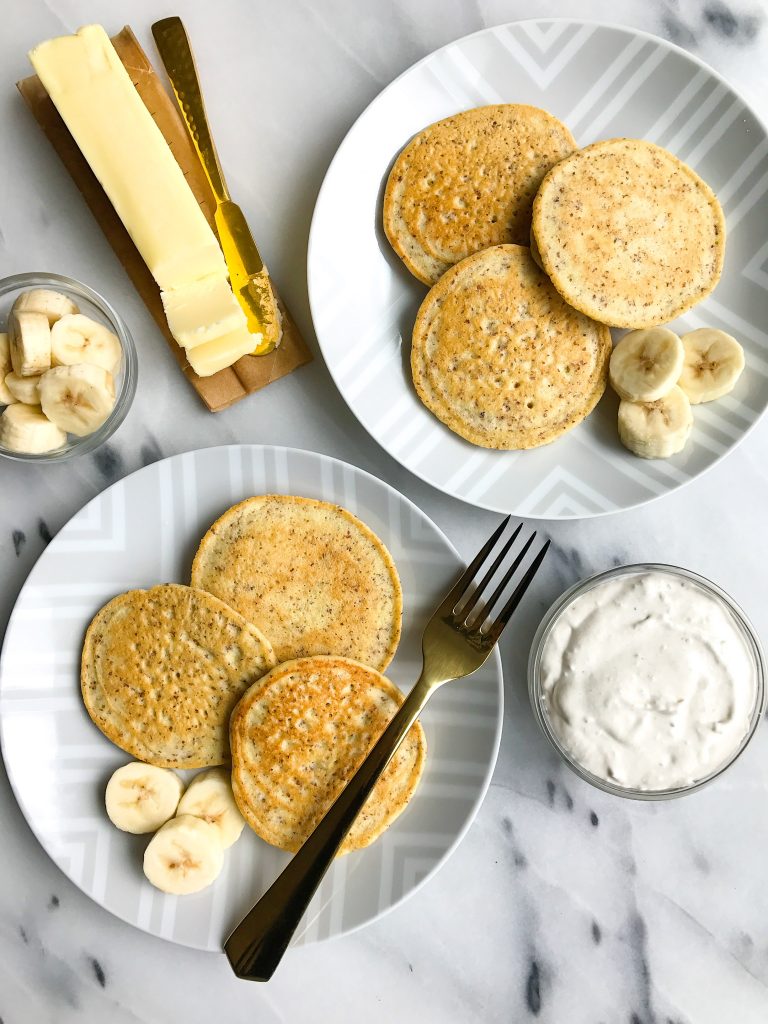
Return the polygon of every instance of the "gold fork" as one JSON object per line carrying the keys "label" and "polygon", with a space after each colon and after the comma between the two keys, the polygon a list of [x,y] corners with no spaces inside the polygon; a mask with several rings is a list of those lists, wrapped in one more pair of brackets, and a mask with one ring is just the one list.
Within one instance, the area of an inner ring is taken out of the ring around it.
{"label": "gold fork", "polygon": [[509,523],[509,516],[495,531],[430,618],[422,637],[423,669],[416,684],[343,791],[285,869],[228,938],[223,948],[237,977],[257,981],[268,981],[282,958],[316,890],[374,786],[432,694],[445,683],[472,674],[484,664],[543,561],[550,543],[545,541],[495,620],[483,629],[490,613],[517,572],[536,536],[535,531],[506,570],[487,602],[473,615],[476,606],[498,572],[520,533],[522,523],[509,537],[473,591],[474,579],[491,555]]}

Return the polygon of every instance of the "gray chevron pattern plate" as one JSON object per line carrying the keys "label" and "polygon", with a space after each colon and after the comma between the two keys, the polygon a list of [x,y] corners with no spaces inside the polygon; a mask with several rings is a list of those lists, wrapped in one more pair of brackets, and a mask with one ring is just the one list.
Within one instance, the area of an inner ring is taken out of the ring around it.
{"label": "gray chevron pattern plate", "polygon": [[[349,132],[330,166],[316,205],[308,255],[309,292],[315,329],[330,372],[349,406],[372,436],[408,469],[441,490],[476,505],[523,516],[562,519],[599,515],[645,503],[694,479],[730,451],[754,425],[768,403],[768,137],[754,113],[715,72],[680,49],[657,38],[630,29],[562,20],[518,22],[488,29],[448,45],[409,69],[375,99]],[[521,102],[546,108],[566,123],[580,144],[617,136],[646,138],[664,146],[695,168],[718,193],[726,214],[728,237],[724,275],[712,297],[672,325],[679,331],[712,325],[736,336],[746,348],[747,368],[734,392],[718,402],[696,407],[694,434],[685,451],[671,460],[642,461],[621,448],[616,431],[617,399],[608,393],[588,420],[551,445],[528,452],[493,452],[472,446],[443,426],[419,402],[410,379],[410,331],[425,289],[402,268],[381,230],[381,198],[391,161],[411,136],[428,124],[463,109],[496,102]]]}
{"label": "gray chevron pattern plate", "polygon": [[[85,628],[99,607],[120,591],[166,581],[186,582],[197,542],[213,520],[230,505],[253,494],[278,492],[305,495],[341,504],[362,518],[387,544],[399,569],[404,593],[403,640],[387,675],[407,691],[420,671],[420,636],[426,619],[461,567],[461,560],[444,535],[418,508],[389,486],[350,465],[310,452],[263,446],[229,446],[182,454],[147,467],[107,489],[73,518],[47,547],[25,584],[11,618],[0,663],[0,737],[8,775],[24,815],[47,852],[77,886],[118,917],[157,936],[200,949],[221,950],[224,938],[279,872],[289,856],[268,846],[247,829],[227,854],[224,871],[211,888],[186,898],[165,896],[145,881],[140,862],[148,838],[120,833],[109,822],[103,807],[104,788],[112,771],[130,758],[104,738],[85,713],[79,691],[79,658]],[[340,858],[326,877],[296,937],[300,944],[351,931],[391,908],[425,881],[456,846],[477,811],[488,786],[498,750],[502,712],[502,677],[497,652],[480,672],[439,692],[423,717],[428,744],[427,767],[419,788],[407,810],[373,847]]]}

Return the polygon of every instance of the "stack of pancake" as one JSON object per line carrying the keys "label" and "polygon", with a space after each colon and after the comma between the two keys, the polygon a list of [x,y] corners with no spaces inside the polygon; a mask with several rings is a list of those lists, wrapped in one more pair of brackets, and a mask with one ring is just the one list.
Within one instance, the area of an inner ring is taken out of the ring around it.
{"label": "stack of pancake", "polygon": [[612,139],[578,149],[567,127],[543,109],[504,103],[465,111],[423,129],[399,154],[390,173],[384,197],[384,228],[390,243],[409,271],[430,288],[415,321],[411,358],[414,385],[421,400],[451,430],[475,444],[494,449],[530,449],[554,440],[586,417],[605,391],[612,342],[609,327],[641,328],[667,323],[710,294],[722,272],[725,238],[724,216],[713,191],[687,166],[666,150],[644,140]]}
{"label": "stack of pancake", "polygon": [[[81,665],[82,694],[89,716],[108,738],[135,757],[161,767],[196,768],[232,762],[232,789],[243,817],[264,840],[288,850],[297,849],[333,802],[403,701],[403,694],[381,674],[394,657],[401,631],[402,592],[396,567],[384,544],[364,523],[343,508],[307,498],[270,495],[251,498],[226,511],[204,535],[193,563],[190,585],[168,584],[121,594],[99,611],[86,633]],[[343,847],[343,852],[368,845],[401,813],[413,794],[423,770],[426,748],[423,729],[416,723],[378,783]]]}

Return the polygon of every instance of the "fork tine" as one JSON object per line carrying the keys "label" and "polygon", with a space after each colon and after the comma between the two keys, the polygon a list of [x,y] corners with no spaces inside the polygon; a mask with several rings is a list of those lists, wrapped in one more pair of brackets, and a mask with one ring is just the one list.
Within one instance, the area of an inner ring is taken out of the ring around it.
{"label": "fork tine", "polygon": [[[512,579],[514,574],[521,564],[536,536],[536,531],[529,538],[504,575],[499,584],[479,614],[474,621],[471,628],[480,628],[483,622],[489,615],[493,607],[501,596],[507,586]],[[466,618],[462,612],[462,618]]]}
{"label": "fork tine", "polygon": [[545,557],[551,542],[547,540],[539,551],[503,609],[492,625],[488,633],[488,638],[492,643],[496,643],[509,620],[541,565]]}
{"label": "fork tine", "polygon": [[509,523],[511,516],[507,516],[475,557],[440,605],[439,614],[452,614],[459,600],[473,580],[478,570],[484,562]]}
{"label": "fork tine", "polygon": [[522,528],[523,523],[520,523],[503,547],[501,551],[469,599],[467,603],[457,615],[460,620],[465,621],[489,583],[499,568],[514,542],[518,536]]}

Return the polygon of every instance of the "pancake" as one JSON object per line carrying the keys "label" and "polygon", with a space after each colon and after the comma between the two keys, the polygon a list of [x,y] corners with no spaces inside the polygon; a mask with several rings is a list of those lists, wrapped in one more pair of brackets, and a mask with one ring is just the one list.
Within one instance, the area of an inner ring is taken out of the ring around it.
{"label": "pancake", "polygon": [[426,284],[434,284],[448,268],[474,252],[502,243],[528,244],[532,202],[545,172],[577,147],[569,130],[549,112],[528,105],[502,104],[468,110],[431,125],[417,134],[399,155],[388,178],[384,200],[384,229],[390,244],[412,274]]}
{"label": "pancake", "polygon": [[535,235],[532,228],[531,230],[528,243],[531,257],[538,267],[543,270],[543,267],[541,258],[536,241]]}
{"label": "pancake", "polygon": [[411,361],[414,384],[421,400],[447,427],[474,444],[493,449],[527,449],[549,443],[585,418],[605,391],[611,347],[610,331],[566,304],[524,246],[502,245],[474,254],[447,272],[425,297],[415,321]]}
{"label": "pancake", "polygon": [[[268,843],[292,852],[300,847],[344,787],[402,703],[404,697],[392,683],[376,671],[346,658],[312,657],[281,664],[249,689],[236,707],[230,723],[233,792],[240,811],[251,828]],[[374,841],[404,809],[416,788],[424,766],[426,743],[420,723],[413,725],[372,792],[342,846],[340,853],[365,847]]]}
{"label": "pancake", "polygon": [[615,138],[591,145],[562,161],[545,176],[534,203],[533,230],[544,268],[565,300],[594,319],[614,327],[645,328],[668,323],[697,304],[713,290],[721,275],[725,248],[725,221],[719,202],[707,184],[676,156],[647,141]]}
{"label": "pancake", "polygon": [[267,495],[250,498],[228,510],[213,524],[201,542],[192,567],[192,585],[215,594],[264,631],[272,643],[279,662],[316,654],[332,654],[352,658],[381,671],[392,661],[401,634],[402,594],[397,570],[386,547],[370,529],[347,510],[325,502],[294,496]]}
{"label": "pancake", "polygon": [[132,756],[155,766],[173,768],[197,768],[222,764],[229,759],[228,724],[233,707],[247,689],[277,663],[272,648],[260,631],[214,596],[184,586],[169,584],[146,590],[131,590],[113,599],[98,612],[87,630],[82,654],[81,671],[82,694],[88,714],[105,736]]}

